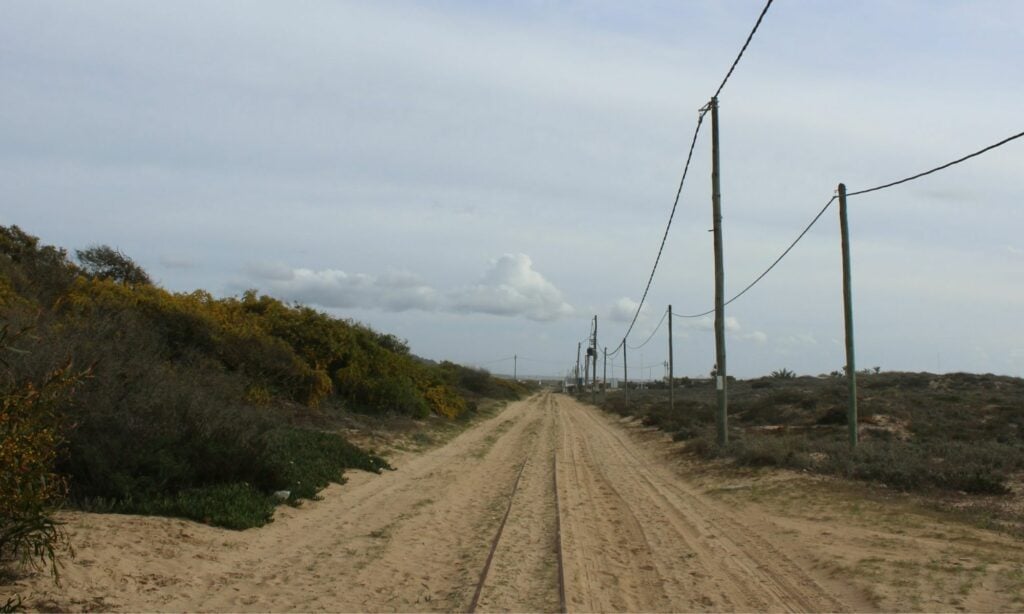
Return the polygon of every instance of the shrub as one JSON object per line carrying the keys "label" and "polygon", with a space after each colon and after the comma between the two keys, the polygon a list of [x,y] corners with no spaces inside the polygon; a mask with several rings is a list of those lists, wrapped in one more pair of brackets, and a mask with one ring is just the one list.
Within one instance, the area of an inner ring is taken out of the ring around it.
{"label": "shrub", "polygon": [[262,526],[272,521],[275,502],[268,494],[259,491],[245,483],[212,484],[211,485],[183,490],[172,495],[157,496],[140,500],[130,499],[114,506],[114,512],[181,517],[236,530]]}
{"label": "shrub", "polygon": [[118,250],[105,245],[98,245],[82,250],[76,250],[76,256],[86,274],[99,279],[109,279],[131,285],[151,285],[152,281],[146,271],[125,254]]}
{"label": "shrub", "polygon": [[796,376],[795,372],[792,371],[785,368],[780,369],[772,371],[770,377],[777,379],[794,379]]}
{"label": "shrub", "polygon": [[[54,469],[65,439],[67,426],[58,409],[68,398],[87,373],[74,373],[69,362],[62,367],[52,371],[39,381],[13,379],[10,374],[0,384],[0,533],[0,560],[15,559],[34,568],[48,568],[54,579],[58,578],[58,556],[61,551],[70,549],[66,534],[58,523],[51,518],[51,510],[64,500],[68,484]],[[0,329],[0,350],[8,354],[13,348],[8,344],[21,333],[11,334],[6,322]],[[5,357],[0,356],[0,364],[8,368]]]}

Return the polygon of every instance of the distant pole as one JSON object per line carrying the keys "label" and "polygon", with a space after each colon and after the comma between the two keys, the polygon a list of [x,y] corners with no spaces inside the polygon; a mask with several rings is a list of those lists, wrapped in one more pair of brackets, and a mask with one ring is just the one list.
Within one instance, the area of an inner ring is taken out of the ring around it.
{"label": "distant pole", "polygon": [[578,396],[580,393],[580,388],[582,383],[580,379],[580,365],[581,343],[578,342],[577,355],[576,365],[575,372],[575,391]]}
{"label": "distant pole", "polygon": [[598,324],[597,315],[595,315],[593,319],[593,333],[591,343],[593,359],[593,365],[591,389],[591,403],[596,405],[596,370],[597,348],[597,328]]}
{"label": "distant pole", "polygon": [[712,195],[715,272],[715,320],[714,324],[716,343],[716,385],[718,409],[716,419],[718,445],[725,446],[728,442],[727,377],[725,337],[724,292],[724,274],[721,207],[718,100],[715,96],[710,102],[712,119]]}
{"label": "distant pole", "polygon": [[585,365],[584,371],[583,386],[582,391],[586,391],[590,386],[591,369],[592,365],[592,359],[589,347],[585,354],[585,359],[584,357]]}
{"label": "distant pole", "polygon": [[517,374],[517,355],[514,355],[514,381],[518,381]]}
{"label": "distant pole", "polygon": [[674,367],[673,362],[673,339],[672,316],[672,307],[670,303],[668,307],[668,348],[669,388],[670,412],[674,412],[674,375],[673,371]]}
{"label": "distant pole", "polygon": [[624,377],[624,384],[625,392],[626,406],[628,409],[630,397],[629,391],[628,368],[627,347],[626,340],[624,337],[623,342],[623,355]]}
{"label": "distant pole", "polygon": [[848,412],[849,439],[851,447],[856,447],[858,443],[858,418],[853,316],[852,305],[851,264],[847,215],[846,186],[841,182],[838,187],[839,197],[839,207],[843,272],[843,289],[847,375],[849,389]]}

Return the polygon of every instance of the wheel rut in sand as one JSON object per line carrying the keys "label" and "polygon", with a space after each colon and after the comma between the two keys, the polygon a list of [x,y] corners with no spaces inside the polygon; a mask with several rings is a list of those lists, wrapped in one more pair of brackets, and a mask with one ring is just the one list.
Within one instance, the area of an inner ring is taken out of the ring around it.
{"label": "wheel rut in sand", "polygon": [[[752,522],[706,497],[603,413],[563,395],[543,393],[510,405],[436,449],[395,459],[398,470],[380,475],[352,472],[347,484],[330,486],[319,501],[307,502],[299,509],[279,508],[275,522],[258,530],[231,532],[173,519],[83,515],[73,537],[86,544],[62,573],[62,589],[38,591],[37,600],[71,609],[102,596],[104,609],[138,611],[467,611],[480,584],[478,611],[763,611],[837,611],[850,609],[791,560],[775,536],[759,534]],[[159,590],[141,587],[135,577],[159,578]],[[480,578],[500,525],[502,529],[482,584]],[[161,548],[136,546],[157,542]]]}
{"label": "wheel rut in sand", "polygon": [[731,513],[698,494],[591,407],[562,396],[558,399],[561,434],[559,482],[563,487],[567,598],[570,610],[601,611],[702,611],[838,611],[849,609],[768,541],[733,518]]}

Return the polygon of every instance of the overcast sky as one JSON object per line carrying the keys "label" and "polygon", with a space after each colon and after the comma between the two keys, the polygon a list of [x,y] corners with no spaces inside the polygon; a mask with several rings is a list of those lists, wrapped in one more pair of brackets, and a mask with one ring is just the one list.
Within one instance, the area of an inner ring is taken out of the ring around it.
{"label": "overcast sky", "polygon": [[[520,374],[564,374],[596,313],[600,346],[616,347],[630,322],[657,253],[700,108],[714,92],[762,8],[762,1],[284,2],[0,1],[0,224],[16,224],[49,243],[72,249],[107,243],[129,254],[169,291],[209,290],[225,297],[252,287],[399,335],[420,355],[509,372],[518,353]],[[852,191],[917,173],[1024,130],[1024,3],[1017,1],[776,1],[720,99],[726,294],[739,292],[781,253],[832,195],[840,180]],[[858,366],[890,370],[1024,373],[1024,144],[1024,138],[940,174],[850,201]],[[832,208],[773,273],[727,309],[729,372],[744,378],[787,367],[803,374],[827,373],[844,365],[838,210]],[[709,122],[705,123],[653,288],[628,344],[638,346],[653,332],[668,304],[687,315],[713,306]],[[677,375],[706,375],[715,361],[711,318],[675,319]],[[644,348],[629,351],[630,373],[663,377],[667,335],[664,325]]]}

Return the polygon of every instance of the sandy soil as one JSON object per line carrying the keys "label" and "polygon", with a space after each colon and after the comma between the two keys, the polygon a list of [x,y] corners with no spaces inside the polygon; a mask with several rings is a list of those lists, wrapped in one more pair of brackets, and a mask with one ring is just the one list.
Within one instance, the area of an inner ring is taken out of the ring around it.
{"label": "sandy soil", "polygon": [[[1000,535],[919,512],[908,503],[871,501],[821,478],[775,473],[728,478],[685,461],[665,435],[608,415],[561,395],[541,394],[510,406],[437,448],[394,458],[398,471],[377,475],[351,472],[348,484],[327,488],[321,500],[279,510],[272,525],[239,533],[173,519],[75,513],[65,516],[78,557],[67,563],[59,589],[44,575],[20,579],[16,586],[0,587],[0,596],[17,590],[34,609],[184,611],[464,611],[469,606],[490,547],[506,509],[511,510],[478,603],[481,611],[557,611],[559,604],[554,480],[557,476],[567,604],[570,611],[722,611],[1019,610],[1024,602],[1024,546]],[[514,497],[508,498],[521,467],[522,475]]]}

